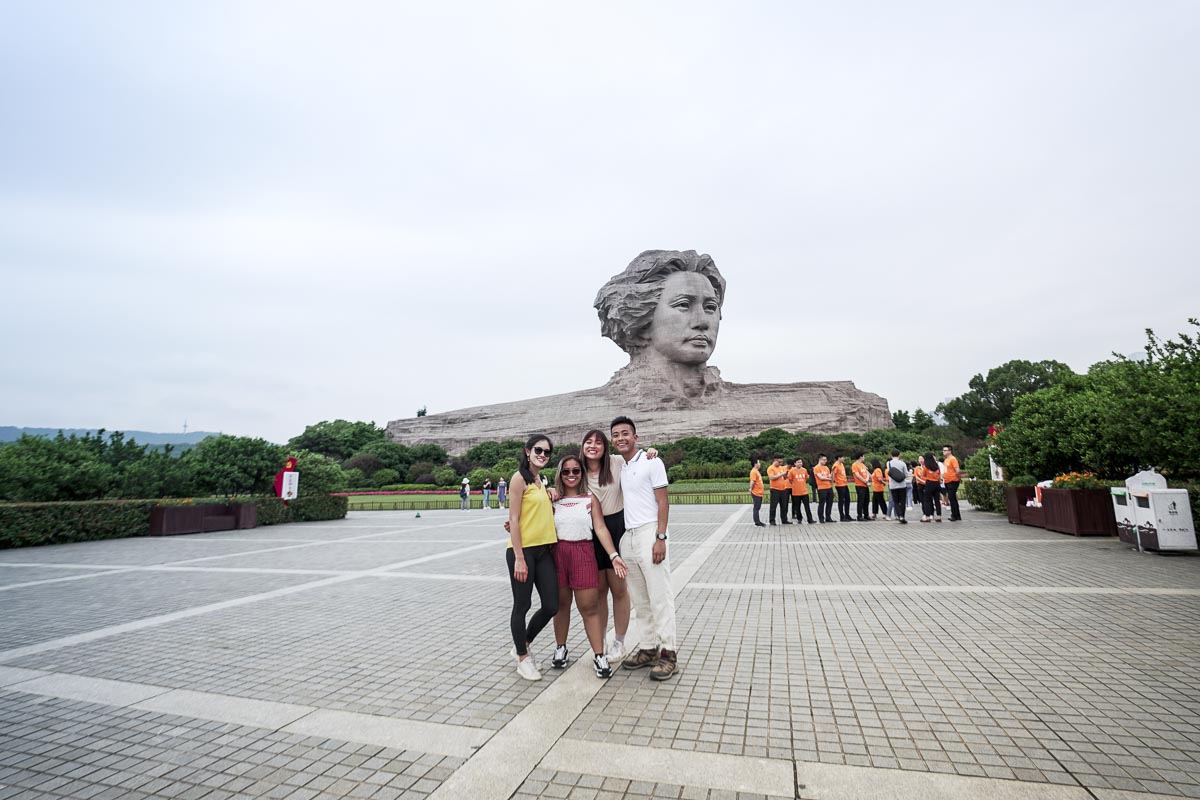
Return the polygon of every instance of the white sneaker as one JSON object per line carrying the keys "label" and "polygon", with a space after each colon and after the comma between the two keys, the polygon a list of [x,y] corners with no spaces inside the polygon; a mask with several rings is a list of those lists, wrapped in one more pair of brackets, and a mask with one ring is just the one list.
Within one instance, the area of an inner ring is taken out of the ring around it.
{"label": "white sneaker", "polygon": [[564,645],[558,645],[554,652],[551,665],[554,669],[565,669],[568,663],[568,648]]}
{"label": "white sneaker", "polygon": [[609,661],[606,655],[601,654],[599,655],[594,655],[594,670],[597,677],[603,679],[611,678],[612,673]]}
{"label": "white sneaker", "polygon": [[518,660],[516,670],[518,675],[523,679],[533,681],[540,680],[542,676],[534,663],[532,657],[527,657],[525,660]]}
{"label": "white sneaker", "polygon": [[[532,654],[532,652],[527,651],[527,660],[532,662],[535,670],[540,670],[540,666],[536,659]],[[510,656],[515,660],[520,660],[514,644],[510,650]]]}
{"label": "white sneaker", "polygon": [[626,651],[622,642],[614,640],[610,646],[606,654],[607,661],[611,664],[616,664],[623,660],[626,655]]}

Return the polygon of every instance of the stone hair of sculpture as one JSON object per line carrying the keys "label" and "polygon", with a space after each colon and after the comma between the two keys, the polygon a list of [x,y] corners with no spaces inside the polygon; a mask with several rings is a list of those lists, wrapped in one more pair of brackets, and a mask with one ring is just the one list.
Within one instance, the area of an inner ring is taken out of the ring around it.
{"label": "stone hair of sculpture", "polygon": [[635,258],[624,271],[612,277],[599,291],[593,304],[600,318],[602,335],[609,338],[631,356],[636,355],[650,344],[650,324],[658,305],[664,283],[671,274],[679,272],[694,272],[708,280],[715,290],[719,304],[723,305],[727,284],[710,256],[693,251],[647,250]]}

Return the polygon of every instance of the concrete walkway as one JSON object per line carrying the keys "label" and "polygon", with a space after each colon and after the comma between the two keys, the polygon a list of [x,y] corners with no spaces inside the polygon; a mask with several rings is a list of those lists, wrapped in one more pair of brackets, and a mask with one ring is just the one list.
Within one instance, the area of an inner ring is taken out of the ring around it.
{"label": "concrete walkway", "polygon": [[[1200,795],[1200,557],[1139,555],[1112,539],[1074,539],[967,510],[964,523],[849,523],[753,528],[747,506],[684,506],[673,509],[671,552],[681,638],[680,675],[662,685],[623,669],[607,682],[593,677],[578,617],[569,646],[581,660],[535,684],[517,679],[507,654],[510,595],[504,570],[502,516],[497,512],[361,512],[340,521],[211,534],[0,551],[0,798],[496,798],[525,797],[1044,798],[1126,800]],[[549,630],[535,644],[535,655],[547,663],[553,643]]]}

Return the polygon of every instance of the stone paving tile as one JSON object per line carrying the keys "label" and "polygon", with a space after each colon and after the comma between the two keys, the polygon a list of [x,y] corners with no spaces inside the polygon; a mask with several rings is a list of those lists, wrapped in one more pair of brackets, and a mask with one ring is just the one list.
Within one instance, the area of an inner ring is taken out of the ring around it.
{"label": "stone paving tile", "polygon": [[[838,523],[776,534],[774,541],[760,529],[739,530],[726,541],[740,544],[720,547],[721,559],[710,559],[695,577],[695,582],[1017,586],[1155,587],[1195,589],[1200,586],[1200,558],[1167,559],[1139,554],[1114,539],[1082,540],[1001,522],[981,523],[970,518],[967,523],[900,526],[894,523]],[[878,543],[878,539],[917,540],[944,538],[1005,539],[1015,536],[1048,543],[1003,543],[960,545]],[[807,541],[839,541],[819,547],[771,544],[767,543]],[[982,536],[974,529],[983,528],[989,536]],[[758,547],[744,542],[762,542]]]}
{"label": "stone paving tile", "polygon": [[[11,586],[31,582],[78,577],[105,570],[99,569],[84,570],[60,568],[24,567],[6,567],[0,567],[0,587]],[[1,557],[4,551],[0,551]]]}
{"label": "stone paving tile", "polygon": [[268,591],[314,580],[312,576],[274,575],[243,575],[228,573],[193,573],[126,572],[81,580],[14,589],[1,594],[4,612],[0,617],[0,650],[24,646],[187,608]]}
{"label": "stone paving tile", "polygon": [[[372,541],[368,543],[351,542],[341,543],[331,542],[315,547],[301,547],[294,549],[235,556],[231,556],[208,562],[204,565],[234,568],[293,569],[367,570],[394,563],[420,558],[453,549],[472,546],[472,543],[402,543]],[[320,562],[317,568],[314,562]]]}
{"label": "stone paving tile", "polygon": [[[532,684],[516,677],[508,653],[511,646],[508,623],[511,595],[508,584],[444,582],[386,578],[366,578],[234,608],[15,661],[11,665],[38,666],[63,672],[412,719],[498,729],[551,683],[558,673],[548,669],[544,680]],[[547,663],[554,644],[549,626],[535,645],[535,654]],[[495,566],[504,570],[503,551],[499,548],[490,555]]]}
{"label": "stone paving tile", "polygon": [[[0,550],[0,562],[13,564],[30,563],[115,564],[120,565],[145,566],[225,554],[233,554],[271,547],[287,546],[273,543],[263,544],[253,541],[221,541],[213,534],[192,536],[142,537]],[[279,531],[281,527],[268,527],[238,532],[246,535],[237,538],[253,538],[256,533],[268,536],[267,531]]]}
{"label": "stone paving tile", "polygon": [[[1071,784],[1200,795],[1200,677],[1193,668],[1200,656],[1200,597],[941,593],[731,591],[687,589],[678,599],[682,673],[664,686],[647,681],[644,672],[619,671],[566,733],[570,738],[691,750]],[[758,563],[794,559],[798,547],[759,547]],[[1163,559],[1149,569],[1192,571],[1199,559]],[[703,569],[715,573],[730,554],[753,548],[720,547]],[[868,553],[860,553],[850,566],[885,569]],[[727,570],[750,581],[759,579],[740,570],[736,555]],[[1057,557],[1087,560],[1090,546]],[[956,566],[965,553],[943,554],[941,562]]]}
{"label": "stone paving tile", "polygon": [[769,795],[685,786],[676,784],[648,782],[539,769],[533,772],[513,795],[513,799],[540,798],[565,798],[569,800],[640,800],[644,798],[670,798],[688,800],[782,800],[782,796]]}
{"label": "stone paving tile", "polygon": [[359,798],[376,800],[425,797],[463,763],[462,759],[288,734],[180,717],[0,691],[0,797],[63,798],[120,798],[124,800],[148,800],[152,798],[203,798],[213,800],[253,797],[274,798]]}

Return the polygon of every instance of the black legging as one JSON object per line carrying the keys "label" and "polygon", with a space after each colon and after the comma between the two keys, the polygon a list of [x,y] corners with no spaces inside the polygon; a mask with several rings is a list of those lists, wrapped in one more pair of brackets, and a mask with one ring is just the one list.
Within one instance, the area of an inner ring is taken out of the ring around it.
{"label": "black legging", "polygon": [[798,523],[803,521],[801,510],[802,505],[807,517],[808,523],[813,524],[811,508],[808,494],[798,495],[792,494],[792,513],[794,518]]}
{"label": "black legging", "polygon": [[924,484],[923,491],[923,512],[925,517],[931,517],[936,515],[939,519],[942,516],[940,492],[940,482],[928,481]]}
{"label": "black legging", "polygon": [[[558,609],[557,573],[552,553],[552,544],[523,547],[524,559],[528,569],[528,578],[523,582],[519,582],[514,578],[515,555],[511,547],[507,549],[507,561],[514,602],[510,622],[512,636],[518,655],[527,655],[526,643],[533,641],[536,636],[554,617]],[[533,591],[536,586],[541,605],[526,626],[526,616],[531,608]]]}
{"label": "black legging", "polygon": [[956,481],[945,481],[945,490],[946,496],[949,501],[950,513],[951,520],[959,520],[961,517],[960,508],[957,496],[960,482]]}
{"label": "black legging", "polygon": [[896,516],[899,520],[904,520],[905,516],[907,501],[907,492],[905,488],[890,489],[893,502],[893,509]]}
{"label": "black legging", "polygon": [[872,515],[887,515],[887,492],[883,490],[873,491],[872,500]]}
{"label": "black legging", "polygon": [[856,496],[856,511],[857,519],[864,520],[869,518],[870,502],[870,493],[868,488],[864,486],[858,486],[857,483],[855,488]]}
{"label": "black legging", "polygon": [[835,486],[837,494],[837,500],[839,516],[839,520],[851,520],[850,511],[851,506],[849,486]]}
{"label": "black legging", "polygon": [[820,522],[832,522],[833,488],[827,489],[818,489],[818,517]]}

